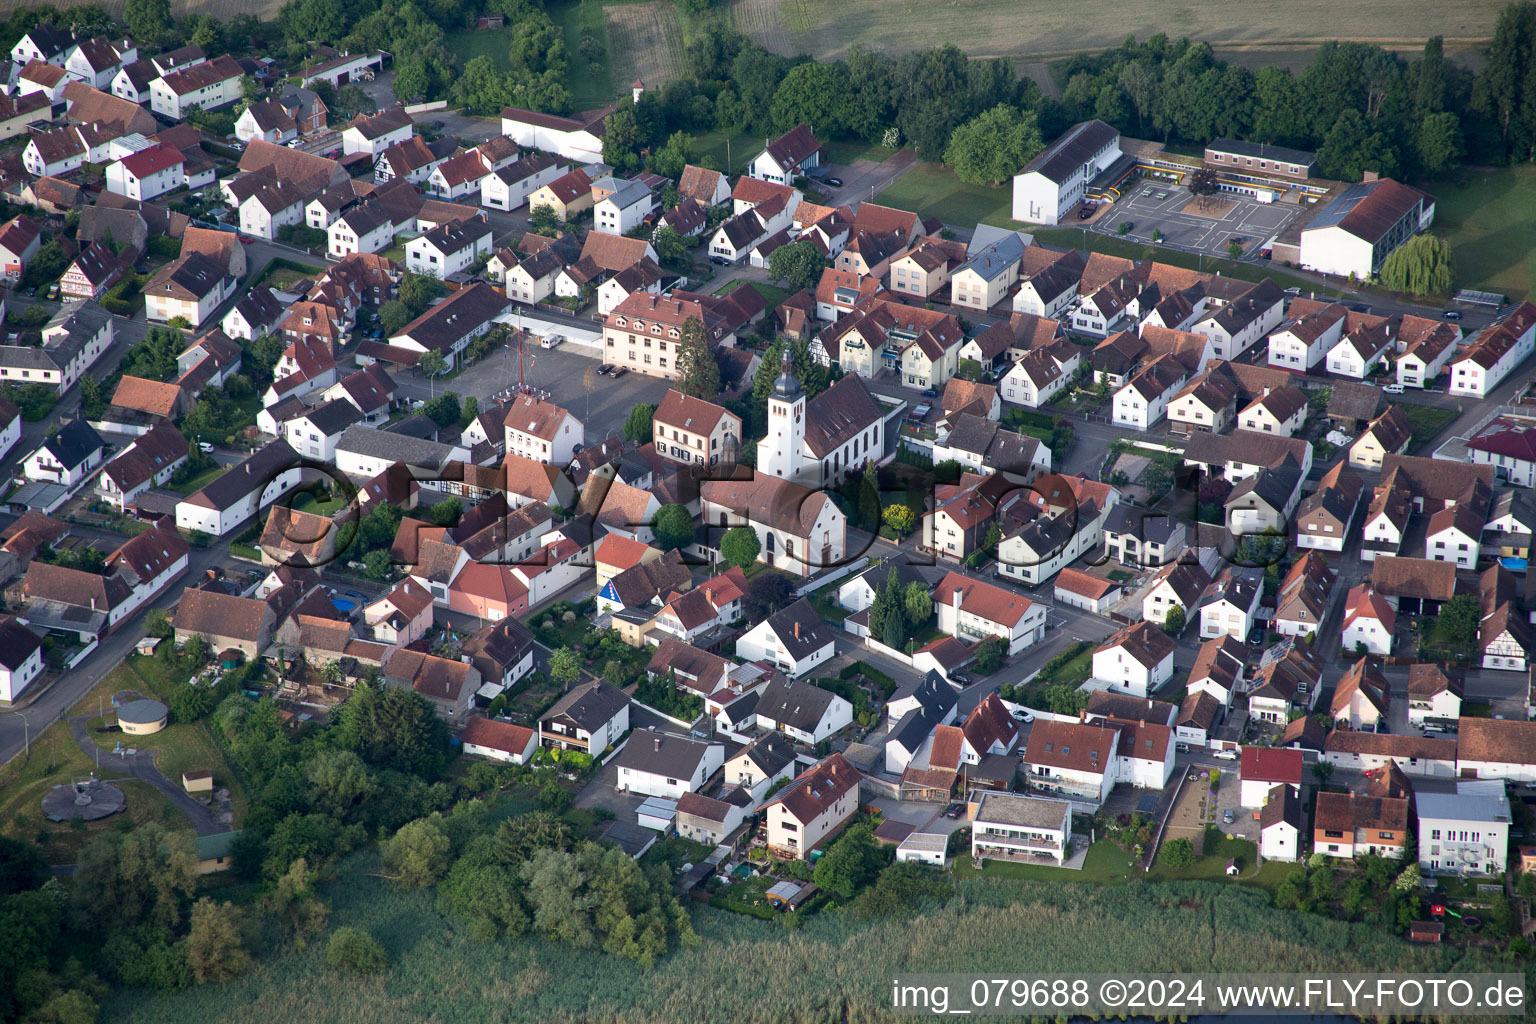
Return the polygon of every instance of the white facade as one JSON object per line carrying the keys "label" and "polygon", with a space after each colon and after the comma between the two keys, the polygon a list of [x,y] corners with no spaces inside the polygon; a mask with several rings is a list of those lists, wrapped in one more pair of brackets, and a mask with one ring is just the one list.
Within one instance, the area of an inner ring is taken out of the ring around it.
{"label": "white facade", "polygon": [[[685,777],[670,777],[656,773],[625,767],[621,764],[618,769],[617,788],[621,791],[675,800],[687,793],[698,791],[715,771],[722,767],[724,760],[724,744],[698,744],[703,750],[691,773]],[[630,743],[645,743],[651,741],[642,729],[631,735]],[[669,738],[668,742],[677,742],[676,738]]]}
{"label": "white facade", "polygon": [[491,253],[492,234],[488,226],[482,225],[475,237],[466,244],[452,251],[443,251],[434,244],[430,234],[420,236],[406,244],[406,257],[407,267],[412,273],[436,278],[441,280],[466,269],[482,256]]}
{"label": "white facade", "polygon": [[[1013,178],[1012,219],[1051,225],[1057,224],[1084,198],[1087,186],[1098,173],[1120,158],[1121,154],[1119,132],[1113,132],[1111,139],[1102,122],[1090,121],[1074,126],[1033,163],[1040,169],[1020,173]],[[1078,153],[1089,147],[1078,142],[1103,135],[1108,140],[1092,147],[1092,152]]]}
{"label": "white facade", "polygon": [[1418,857],[1421,870],[1427,873],[1472,875],[1502,878],[1506,870],[1511,818],[1509,799],[1502,781],[1471,781],[1458,783],[1454,793],[1419,793],[1416,803],[1418,822]]}
{"label": "white facade", "polygon": [[568,167],[560,163],[554,163],[527,176],[516,180],[507,180],[509,176],[499,172],[493,172],[481,180],[481,206],[509,212],[521,208],[531,193],[568,173]]}
{"label": "white facade", "polygon": [[1111,683],[1111,689],[1145,699],[1171,679],[1173,672],[1173,655],[1172,651],[1150,667],[1117,646],[1096,650],[1092,657],[1092,667],[1093,679]]}
{"label": "white facade", "polygon": [[44,664],[41,644],[39,642],[23,660],[14,669],[0,662],[0,700],[15,701],[23,690],[41,674]]}
{"label": "white facade", "polygon": [[976,864],[988,859],[1034,863],[1051,862],[1059,865],[1065,860],[1071,835],[1071,805],[1068,801],[1049,800],[1006,793],[987,792],[982,794],[973,819],[971,854]]}
{"label": "white facade", "polygon": [[799,678],[815,667],[831,660],[835,653],[835,644],[831,632],[827,630],[826,643],[820,647],[799,656],[793,656],[787,651],[783,642],[772,628],[769,620],[765,620],[754,627],[737,640],[737,649],[739,656],[751,661],[765,660],[771,662],[792,678]]}
{"label": "white facade", "polygon": [[522,112],[503,111],[501,134],[510,138],[522,149],[532,149],[554,154],[582,164],[600,161],[602,154],[602,137],[579,122],[538,115],[532,115],[551,124],[536,123],[522,119]]}
{"label": "white facade", "polygon": [[1260,855],[1265,860],[1274,860],[1294,862],[1299,860],[1300,834],[1296,826],[1283,820],[1279,820],[1261,830]]}
{"label": "white facade", "polygon": [[176,523],[178,528],[186,531],[199,530],[212,536],[222,536],[270,505],[280,497],[298,487],[302,481],[302,470],[296,466],[284,470],[271,479],[264,488],[252,490],[224,509],[213,509],[193,500],[194,494],[176,504]]}

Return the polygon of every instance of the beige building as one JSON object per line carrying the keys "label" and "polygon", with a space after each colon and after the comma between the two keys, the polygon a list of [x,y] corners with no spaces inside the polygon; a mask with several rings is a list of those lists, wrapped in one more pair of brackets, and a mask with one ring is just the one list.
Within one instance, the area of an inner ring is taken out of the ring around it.
{"label": "beige building", "polygon": [[963,263],[965,258],[965,247],[963,243],[926,235],[906,252],[891,262],[888,280],[888,289],[899,294],[927,300],[941,292],[949,283],[951,272]]}
{"label": "beige building", "polygon": [[741,435],[741,419],[717,404],[688,396],[670,389],[653,414],[653,432],[655,448],[658,454],[674,462],[715,465],[722,461],[734,462]]}
{"label": "beige building", "polygon": [[834,753],[790,782],[765,806],[769,848],[778,856],[804,859],[857,811],[860,773],[840,754]]}
{"label": "beige building", "polygon": [[530,193],[527,200],[530,213],[542,205],[551,207],[562,222],[594,205],[591,180],[585,171],[578,168]]}
{"label": "beige building", "polygon": [[761,312],[761,295],[749,285],[743,285],[727,296],[711,296],[685,292],[657,295],[646,292],[635,292],[619,303],[606,317],[604,323],[604,362],[648,375],[676,379],[678,374],[676,361],[685,324],[692,318],[702,323],[709,348],[734,347],[736,331]]}

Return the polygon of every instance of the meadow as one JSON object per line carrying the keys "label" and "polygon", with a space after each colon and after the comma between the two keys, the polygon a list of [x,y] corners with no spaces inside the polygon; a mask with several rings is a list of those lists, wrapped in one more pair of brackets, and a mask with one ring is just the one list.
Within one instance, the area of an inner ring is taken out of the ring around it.
{"label": "meadow", "polygon": [[366,876],[371,856],[363,853],[342,865],[345,884],[327,887],[333,924],[368,929],[386,947],[393,967],[377,978],[346,979],[328,972],[311,948],[263,958],[252,972],[228,984],[204,986],[177,994],[127,993],[105,1002],[101,1024],[266,1024],[273,1020],[320,1020],[341,1024],[390,1024],[601,1020],[614,1023],[669,1021],[710,1024],[809,1024],[832,1020],[866,1022],[892,1019],[884,1010],[891,972],[903,971],[1110,972],[1132,965],[1151,971],[1469,971],[1492,968],[1452,949],[1413,947],[1374,928],[1274,910],[1264,891],[1200,882],[1094,887],[984,878],[965,880],[947,906],[927,909],[918,928],[910,917],[858,921],[831,911],[812,916],[795,928],[701,906],[692,912],[702,945],[673,952],[648,971],[630,961],[537,940],[477,942],[437,912],[430,892],[402,893]]}
{"label": "meadow", "polygon": [[1528,165],[1504,168],[1464,168],[1453,181],[1424,186],[1436,197],[1436,218],[1432,231],[1446,238],[1453,248],[1453,287],[1503,293],[1516,302],[1536,294],[1536,253],[1529,243],[1536,229],[1536,167]]}

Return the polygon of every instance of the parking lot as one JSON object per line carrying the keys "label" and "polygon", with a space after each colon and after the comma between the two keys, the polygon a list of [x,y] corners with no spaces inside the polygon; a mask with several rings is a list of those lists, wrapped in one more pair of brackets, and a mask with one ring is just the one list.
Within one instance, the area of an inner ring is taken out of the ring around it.
{"label": "parking lot", "polygon": [[1287,203],[1261,203],[1249,197],[1225,193],[1208,198],[1205,208],[1193,213],[1200,204],[1186,187],[1150,181],[1133,185],[1111,209],[1099,212],[1093,222],[1094,230],[1117,236],[1120,223],[1129,222],[1134,226],[1122,237],[1149,243],[1154,231],[1161,231],[1163,245],[1226,257],[1229,244],[1235,239],[1243,239],[1244,259],[1261,260],[1260,250],[1303,212],[1300,207]]}

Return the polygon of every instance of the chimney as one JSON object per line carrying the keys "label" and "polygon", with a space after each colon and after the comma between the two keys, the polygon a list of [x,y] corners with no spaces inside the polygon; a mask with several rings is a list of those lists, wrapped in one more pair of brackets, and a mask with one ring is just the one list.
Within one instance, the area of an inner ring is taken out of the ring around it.
{"label": "chimney", "polygon": [[957,614],[960,610],[962,604],[963,588],[959,587],[955,587],[953,591],[953,601]]}
{"label": "chimney", "polygon": [[653,739],[653,748],[655,751],[659,751],[660,745],[660,738],[657,734]]}

